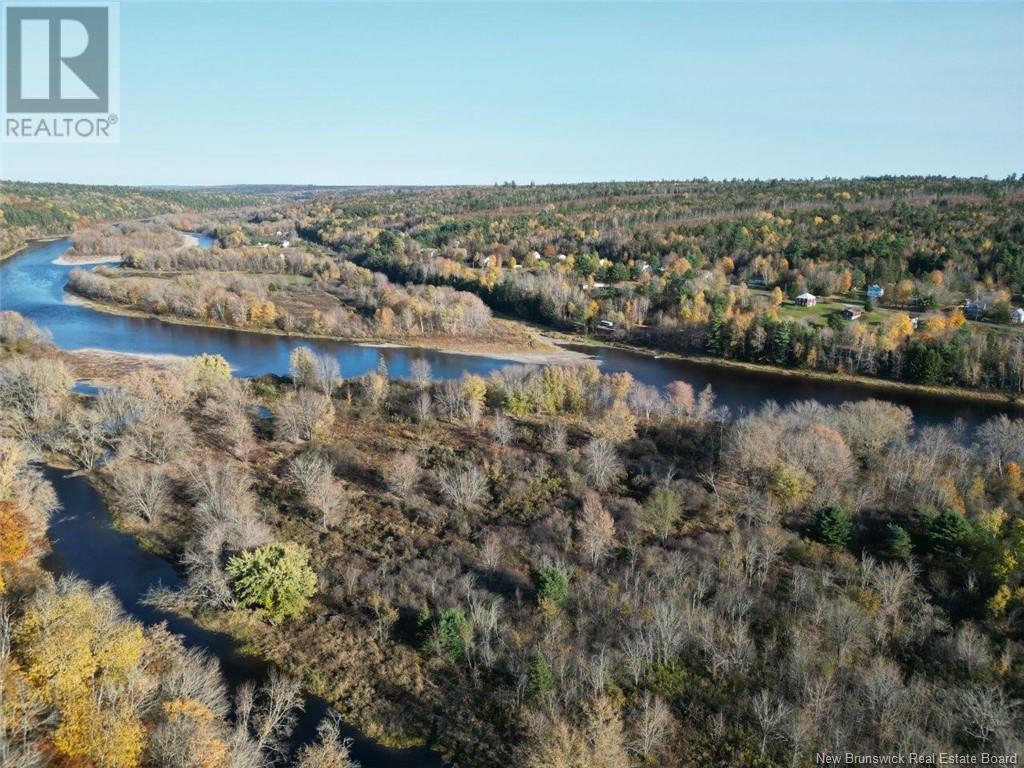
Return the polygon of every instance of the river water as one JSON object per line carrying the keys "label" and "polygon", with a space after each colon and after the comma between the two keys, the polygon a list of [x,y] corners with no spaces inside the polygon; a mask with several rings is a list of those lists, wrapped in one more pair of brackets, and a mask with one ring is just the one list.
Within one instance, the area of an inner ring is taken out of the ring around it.
{"label": "river water", "polygon": [[[484,357],[410,348],[376,348],[338,341],[307,339],[185,325],[103,313],[66,301],[64,287],[71,268],[50,263],[71,247],[67,239],[34,245],[0,265],[0,309],[17,311],[50,332],[56,345],[69,350],[93,347],[117,351],[190,356],[204,352],[224,355],[239,376],[287,373],[290,353],[296,346],[309,346],[338,358],[343,375],[352,378],[376,369],[382,358],[393,377],[408,378],[412,361],[422,358],[429,362],[435,379],[449,379],[468,373],[485,374],[511,363]],[[1014,405],[974,401],[836,380],[818,379],[681,361],[607,348],[575,348],[591,355],[606,372],[628,371],[640,382],[661,386],[675,380],[687,380],[697,391],[709,384],[715,389],[718,403],[728,407],[733,414],[752,409],[769,399],[783,404],[810,398],[828,404],[875,397],[911,407],[917,424],[947,424],[962,419],[969,428],[998,413],[1021,414]],[[201,235],[201,245],[208,247],[213,240]]]}
{"label": "river water", "polygon": [[[509,363],[482,357],[416,349],[376,348],[325,340],[307,340],[221,329],[210,329],[107,314],[66,301],[64,287],[71,267],[51,263],[71,247],[67,239],[35,244],[0,265],[0,310],[15,310],[52,334],[54,342],[63,349],[101,348],[113,351],[190,356],[204,352],[222,354],[240,376],[287,372],[290,352],[302,344],[337,357],[345,376],[357,376],[375,369],[383,358],[392,376],[407,377],[414,359],[427,359],[437,379],[455,378],[467,373],[486,374]],[[266,677],[268,665],[240,653],[231,637],[203,629],[190,620],[142,605],[141,598],[156,583],[177,588],[181,579],[169,562],[140,548],[133,537],[114,529],[101,495],[83,477],[48,468],[47,475],[55,487],[63,508],[49,527],[53,550],[47,565],[56,573],[73,573],[96,586],[108,583],[129,614],[148,624],[164,621],[191,646],[205,649],[220,660],[226,679],[233,685]],[[653,357],[621,350],[582,348],[607,372],[629,371],[640,382],[660,386],[683,379],[699,390],[710,383],[722,404],[736,414],[772,399],[782,404],[809,399],[831,404],[876,397],[911,407],[917,424],[948,424],[961,419],[969,428],[998,413],[1020,413],[1012,406],[890,390],[873,386],[742,370]],[[351,730],[354,757],[366,768],[433,768],[444,764],[428,749],[389,750]],[[309,695],[293,741],[297,745],[309,742],[329,706],[321,699]],[[209,247],[213,239],[200,235],[200,246]]]}

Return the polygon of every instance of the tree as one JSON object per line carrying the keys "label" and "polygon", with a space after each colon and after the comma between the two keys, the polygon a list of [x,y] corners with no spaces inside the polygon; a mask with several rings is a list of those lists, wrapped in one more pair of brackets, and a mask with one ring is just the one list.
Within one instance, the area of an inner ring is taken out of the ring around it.
{"label": "tree", "polygon": [[262,613],[273,624],[302,615],[316,589],[317,576],[309,564],[309,553],[303,546],[291,543],[267,545],[231,558],[228,562],[227,570],[232,579],[232,587],[241,604]]}
{"label": "tree", "polygon": [[537,585],[538,600],[556,606],[561,606],[568,597],[568,575],[561,567],[551,564],[541,566],[538,572]]}
{"label": "tree", "polygon": [[293,384],[296,389],[313,385],[316,379],[316,372],[317,366],[314,352],[308,347],[297,347],[290,353],[290,372]]}
{"label": "tree", "polygon": [[406,452],[397,454],[389,462],[385,476],[385,481],[391,491],[403,499],[407,499],[412,493],[422,474],[418,459],[414,453]]}
{"label": "tree", "polygon": [[615,526],[613,518],[601,504],[596,493],[587,493],[584,499],[578,526],[578,533],[581,547],[586,552],[594,567],[600,561],[614,541],[615,531]]}
{"label": "tree", "polygon": [[585,473],[598,490],[602,490],[612,483],[622,471],[623,467],[612,443],[604,439],[596,437],[591,439],[583,449],[584,469]]}
{"label": "tree", "polygon": [[444,610],[441,614],[436,625],[436,636],[433,642],[434,650],[450,663],[456,663],[464,656],[468,642],[472,632],[472,625],[461,609],[453,607]]}
{"label": "tree", "polygon": [[645,527],[662,541],[666,539],[676,531],[683,512],[683,499],[679,491],[667,486],[662,486],[653,491],[643,505],[643,519]]}
{"label": "tree", "polygon": [[956,562],[966,556],[972,531],[970,523],[959,513],[951,509],[947,509],[930,520],[927,533],[929,543],[932,549],[936,554],[951,558]]}
{"label": "tree", "polygon": [[852,535],[853,523],[851,515],[843,508],[836,506],[830,506],[818,511],[816,523],[816,533],[819,540],[831,549],[839,550],[847,546]]}
{"label": "tree", "polygon": [[549,702],[555,691],[555,681],[549,663],[542,653],[536,651],[530,663],[526,692],[528,697],[531,702],[539,704],[545,704]]}
{"label": "tree", "polygon": [[186,363],[187,379],[189,383],[189,389],[205,396],[231,379],[231,366],[224,357],[218,354],[202,354],[191,358]]}
{"label": "tree", "polygon": [[902,527],[894,523],[889,523],[886,526],[883,536],[883,550],[886,555],[893,558],[905,560],[911,556],[912,552],[912,541],[907,531]]}

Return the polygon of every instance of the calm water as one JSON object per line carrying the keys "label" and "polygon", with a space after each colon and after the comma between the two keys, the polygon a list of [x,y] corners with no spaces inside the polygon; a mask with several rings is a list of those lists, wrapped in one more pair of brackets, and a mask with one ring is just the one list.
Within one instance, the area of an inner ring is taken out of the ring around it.
{"label": "calm water", "polygon": [[[375,369],[382,358],[393,376],[408,377],[411,363],[419,357],[428,360],[437,379],[457,378],[465,373],[485,374],[510,363],[481,357],[415,349],[383,349],[327,340],[306,340],[220,329],[209,329],[138,318],[127,318],[94,311],[65,301],[64,286],[71,267],[52,265],[52,261],[70,248],[67,239],[35,245],[0,266],[0,309],[16,310],[50,332],[57,345],[68,350],[95,347],[118,351],[191,356],[202,352],[223,354],[240,376],[287,372],[289,355],[295,347],[305,345],[337,357],[344,376],[358,376]],[[627,371],[644,383],[662,386],[674,380],[686,380],[698,390],[710,383],[720,402],[734,413],[753,409],[769,398],[782,404],[810,398],[828,404],[875,397],[911,407],[917,424],[951,423],[959,418],[971,427],[998,413],[1021,414],[1019,408],[1010,404],[980,403],[954,398],[888,390],[879,387],[835,381],[816,380],[670,360],[620,350],[578,348],[594,357],[605,372]],[[201,244],[208,247],[213,239],[200,234]]]}
{"label": "calm water", "polygon": [[[99,348],[117,351],[190,356],[204,352],[222,354],[241,376],[287,372],[290,352],[298,345],[308,345],[337,357],[345,376],[357,376],[375,369],[383,358],[393,376],[408,377],[411,362],[420,357],[430,362],[435,378],[454,378],[468,372],[485,374],[508,363],[485,358],[421,350],[381,349],[323,340],[303,340],[220,329],[208,329],[106,314],[65,302],[64,286],[71,268],[50,263],[70,248],[67,239],[36,245],[0,265],[0,310],[16,310],[50,332],[56,344],[64,349]],[[140,598],[155,584],[177,587],[181,579],[169,562],[140,549],[132,536],[114,530],[101,495],[83,478],[53,469],[46,471],[64,507],[49,528],[54,550],[47,565],[57,573],[72,572],[95,585],[109,584],[129,614],[146,623],[164,621],[191,646],[204,648],[219,659],[230,684],[266,677],[268,668],[264,663],[239,653],[230,637],[205,630],[186,619],[141,605]],[[963,420],[969,427],[1001,412],[1020,413],[1015,407],[908,393],[898,393],[866,385],[812,380],[675,361],[616,350],[579,348],[592,355],[605,372],[629,371],[638,381],[659,386],[683,379],[699,390],[710,383],[719,398],[734,414],[754,408],[769,398],[782,404],[810,398],[828,404],[878,397],[911,407],[918,425]],[[429,749],[387,750],[351,730],[355,758],[366,768],[430,768],[443,765]],[[307,696],[294,743],[308,743],[328,707],[321,698]],[[213,239],[200,235],[201,245],[209,248]]]}
{"label": "calm water", "polygon": [[[108,511],[101,495],[84,477],[53,468],[45,468],[45,475],[54,486],[62,508],[53,518],[48,531],[52,549],[45,564],[55,574],[74,574],[95,586],[108,585],[129,614],[146,624],[166,622],[170,631],[183,637],[186,646],[205,650],[219,659],[224,677],[232,688],[250,680],[258,682],[266,678],[270,668],[266,663],[241,653],[230,636],[204,629],[186,618],[154,609],[139,602],[149,588],[160,584],[173,588],[181,586],[181,578],[167,560],[141,549],[133,536],[113,529]],[[352,756],[365,768],[440,768],[444,765],[436,754],[425,748],[397,750],[382,747],[351,728],[345,728],[345,736],[352,739]],[[316,728],[329,710],[327,701],[307,693],[292,743],[294,747],[314,741]]]}

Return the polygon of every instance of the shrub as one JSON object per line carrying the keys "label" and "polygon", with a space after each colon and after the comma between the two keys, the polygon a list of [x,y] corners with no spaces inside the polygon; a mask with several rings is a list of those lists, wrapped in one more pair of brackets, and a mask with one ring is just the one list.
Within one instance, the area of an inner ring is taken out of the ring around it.
{"label": "shrub", "polygon": [[273,624],[301,615],[316,587],[316,575],[309,564],[309,552],[298,544],[286,543],[267,545],[231,558],[228,563],[228,572],[232,578],[232,587],[238,599],[244,606],[259,611]]}

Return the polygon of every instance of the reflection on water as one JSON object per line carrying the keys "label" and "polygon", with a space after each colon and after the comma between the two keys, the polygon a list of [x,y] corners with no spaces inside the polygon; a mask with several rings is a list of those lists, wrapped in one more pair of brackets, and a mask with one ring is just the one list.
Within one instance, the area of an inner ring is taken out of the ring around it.
{"label": "reflection on water", "polygon": [[[189,356],[205,352],[224,355],[240,377],[287,372],[290,353],[295,347],[305,345],[338,358],[344,376],[355,377],[374,370],[382,359],[393,377],[409,378],[411,363],[419,357],[428,360],[436,379],[456,378],[466,373],[486,374],[509,363],[482,357],[416,349],[377,348],[321,339],[309,340],[231,330],[179,325],[151,319],[119,317],[66,302],[63,289],[71,267],[52,265],[53,260],[70,248],[68,239],[35,245],[0,266],[0,309],[16,310],[51,332],[57,345],[68,350],[95,347],[117,351]],[[806,378],[665,359],[615,349],[578,348],[592,355],[605,372],[627,371],[644,383],[662,386],[674,380],[686,380],[698,391],[710,383],[722,403],[734,414],[755,408],[768,399],[784,404],[809,398],[830,404],[876,397],[912,407],[917,424],[951,423],[960,418],[969,427],[1001,412],[1020,414],[1015,406],[893,390],[867,384]],[[212,237],[202,236],[204,245],[212,244]]]}

